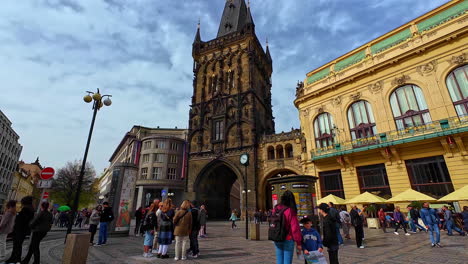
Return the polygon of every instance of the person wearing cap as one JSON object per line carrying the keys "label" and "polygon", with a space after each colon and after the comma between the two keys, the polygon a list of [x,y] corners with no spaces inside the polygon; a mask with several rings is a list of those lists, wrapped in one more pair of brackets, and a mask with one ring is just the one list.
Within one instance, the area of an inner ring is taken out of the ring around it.
{"label": "person wearing cap", "polygon": [[328,248],[329,258],[330,264],[339,264],[338,255],[339,243],[336,231],[336,218],[329,214],[330,210],[329,206],[325,203],[321,203],[318,207],[320,215],[323,217],[323,225],[322,223],[323,231],[323,245]]}
{"label": "person wearing cap", "polygon": [[364,237],[363,222],[363,220],[362,211],[358,210],[357,206],[353,204],[351,212],[350,210],[351,220],[351,222],[355,229],[355,234],[357,247],[360,248],[364,248],[363,244],[362,246],[362,241]]}

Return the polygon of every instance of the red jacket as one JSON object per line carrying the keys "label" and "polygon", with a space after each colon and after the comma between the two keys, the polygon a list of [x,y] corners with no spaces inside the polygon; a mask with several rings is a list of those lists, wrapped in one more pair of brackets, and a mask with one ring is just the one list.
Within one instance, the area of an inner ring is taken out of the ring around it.
{"label": "red jacket", "polygon": [[[285,225],[288,230],[288,234],[286,238],[286,240],[293,240],[295,241],[297,245],[301,245],[302,239],[302,235],[297,217],[297,215],[294,211],[289,208],[288,208],[284,211]],[[280,204],[275,207],[275,210],[280,210],[284,208],[285,208],[285,206],[281,204]]]}

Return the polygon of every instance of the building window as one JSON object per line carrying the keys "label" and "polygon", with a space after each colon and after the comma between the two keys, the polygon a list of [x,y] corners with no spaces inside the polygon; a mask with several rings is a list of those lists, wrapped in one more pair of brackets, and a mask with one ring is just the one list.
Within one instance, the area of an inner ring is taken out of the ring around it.
{"label": "building window", "polygon": [[427,105],[425,101],[424,96],[421,89],[417,86],[413,85],[407,85],[400,87],[393,91],[390,97],[390,103],[396,124],[398,130],[404,129],[410,127],[428,124],[428,123],[432,122]]}
{"label": "building window", "polygon": [[163,141],[159,140],[161,141],[156,141],[156,145],[155,148],[160,149],[165,149],[166,147],[166,143],[167,142]]}
{"label": "building window", "polygon": [[330,194],[340,197],[344,199],[345,199],[345,197],[342,180],[341,170],[332,170],[334,171],[329,171],[319,172],[320,185],[321,189],[321,193],[322,197],[324,197]]}
{"label": "building window", "polygon": [[278,145],[276,148],[276,158],[278,159],[282,159],[284,158],[284,154],[283,147],[282,145]]}
{"label": "building window", "polygon": [[169,155],[169,163],[174,163],[172,164],[177,163],[177,155]]}
{"label": "building window", "polygon": [[224,124],[223,120],[215,120],[214,123],[214,140],[217,141],[223,140],[224,136]]}
{"label": "building window", "polygon": [[141,171],[141,179],[147,179],[148,169],[149,168],[142,168]]}
{"label": "building window", "polygon": [[152,144],[151,145],[151,141],[145,141],[143,146],[145,150],[146,149],[150,149]]}
{"label": "building window", "polygon": [[333,124],[333,120],[332,116],[328,113],[321,113],[314,121],[314,133],[316,142],[316,146],[317,148],[321,148],[331,146],[334,142],[332,131],[334,125]]}
{"label": "building window", "polygon": [[153,167],[152,175],[152,179],[161,179],[162,173],[162,168],[160,167]]}
{"label": "building window", "polygon": [[405,161],[407,170],[410,178],[411,184],[413,189],[431,196],[437,198],[447,195],[449,193],[455,191],[443,156],[434,156],[436,157],[431,157],[409,160]]}
{"label": "building window", "polygon": [[286,158],[292,158],[293,156],[293,149],[291,144],[286,144],[285,148]]}
{"label": "building window", "polygon": [[168,179],[177,179],[176,174],[176,168],[168,168],[168,172],[167,173]]}
{"label": "building window", "polygon": [[272,160],[275,159],[275,151],[273,146],[269,146],[267,149],[267,155],[268,160]]}
{"label": "building window", "polygon": [[150,155],[148,154],[144,154],[143,157],[143,163],[148,163],[150,159]]}
{"label": "building window", "polygon": [[464,65],[457,68],[450,73],[447,78],[446,82],[450,95],[455,107],[458,116],[463,116],[468,115],[468,65]]}
{"label": "building window", "polygon": [[360,138],[365,138],[370,137],[376,135],[377,131],[376,132],[375,122],[370,104],[366,101],[357,101],[350,106],[348,110],[348,118],[351,135],[353,140]]}
{"label": "building window", "polygon": [[178,150],[178,145],[180,144],[173,142],[172,142],[170,146],[171,150]]}
{"label": "building window", "polygon": [[373,165],[367,166],[357,167],[357,171],[360,187],[361,193],[366,192],[366,191],[387,199],[391,197],[391,190],[389,184],[385,166],[384,164]]}
{"label": "building window", "polygon": [[154,162],[164,162],[164,154],[163,154],[158,153],[154,155]]}

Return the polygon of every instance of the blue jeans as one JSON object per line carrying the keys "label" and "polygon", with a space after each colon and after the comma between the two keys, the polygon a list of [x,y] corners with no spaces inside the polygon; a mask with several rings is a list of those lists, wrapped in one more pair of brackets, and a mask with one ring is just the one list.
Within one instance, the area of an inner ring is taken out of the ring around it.
{"label": "blue jeans", "polygon": [[292,262],[294,250],[294,241],[292,240],[284,240],[286,241],[278,242],[274,242],[276,251],[276,263],[279,264],[291,264]]}
{"label": "blue jeans", "polygon": [[344,242],[340,232],[340,225],[338,222],[336,225],[336,231],[339,245],[343,244]]}
{"label": "blue jeans", "polygon": [[453,220],[447,220],[446,222],[446,226],[448,231],[448,235],[452,235],[452,229],[456,231],[461,234],[464,232],[454,224]]}
{"label": "blue jeans", "polygon": [[[440,243],[440,231],[438,225],[439,224],[430,224],[428,225],[429,229],[428,231],[429,233],[431,242],[434,244]],[[434,238],[434,234],[435,232],[435,236]]]}
{"label": "blue jeans", "polygon": [[106,244],[107,240],[108,232],[107,233],[108,226],[108,222],[101,222],[100,225],[99,231],[99,235],[98,244]]}
{"label": "blue jeans", "polygon": [[418,220],[415,220],[411,219],[409,223],[410,223],[411,230],[414,232],[416,232],[416,229],[417,227],[423,230],[427,229],[426,228],[422,226],[418,223]]}

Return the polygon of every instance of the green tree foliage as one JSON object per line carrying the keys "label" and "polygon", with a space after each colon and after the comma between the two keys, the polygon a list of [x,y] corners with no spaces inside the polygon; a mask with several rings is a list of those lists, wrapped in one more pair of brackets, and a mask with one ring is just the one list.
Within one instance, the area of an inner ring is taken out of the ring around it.
{"label": "green tree foliage", "polygon": [[[59,169],[54,180],[50,196],[53,201],[61,205],[67,205],[72,206],[77,190],[82,161],[78,160],[71,162],[67,162],[65,166]],[[96,175],[94,168],[90,163],[86,163],[84,176],[83,178],[79,203],[79,208],[80,208],[89,204],[95,203],[97,192],[95,175]]]}

